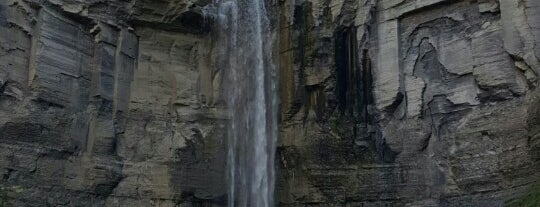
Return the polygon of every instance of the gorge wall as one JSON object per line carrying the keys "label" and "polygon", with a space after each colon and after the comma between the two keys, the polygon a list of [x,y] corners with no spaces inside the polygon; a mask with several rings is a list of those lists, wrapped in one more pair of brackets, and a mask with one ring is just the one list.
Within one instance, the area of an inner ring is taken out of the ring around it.
{"label": "gorge wall", "polygon": [[209,65],[211,43],[207,28],[201,27],[205,20],[195,9],[206,3],[202,1],[10,1],[0,1],[1,88],[0,99],[0,155],[1,183],[7,193],[7,206],[163,206],[188,205],[211,202],[226,205],[224,172],[225,160],[223,134],[225,115],[217,106],[216,91],[213,83],[216,73]]}
{"label": "gorge wall", "polygon": [[[537,88],[540,69],[540,1],[531,0],[268,0],[271,24],[277,33],[274,58],[278,70],[280,106],[279,133],[276,161],[276,205],[281,206],[503,206],[507,202],[526,194],[539,178],[540,162],[540,92]],[[3,0],[0,6],[0,203],[10,206],[227,206],[226,169],[226,124],[228,119],[224,99],[221,65],[215,61],[220,46],[211,18],[205,18],[205,8],[211,0]]]}
{"label": "gorge wall", "polygon": [[285,1],[281,3],[279,56],[281,85],[281,134],[277,157],[279,178],[277,193],[283,206],[503,206],[505,202],[524,194],[538,178],[538,106],[537,75],[539,71],[540,3],[536,1],[467,1],[415,0],[361,1],[344,0],[340,1]]}

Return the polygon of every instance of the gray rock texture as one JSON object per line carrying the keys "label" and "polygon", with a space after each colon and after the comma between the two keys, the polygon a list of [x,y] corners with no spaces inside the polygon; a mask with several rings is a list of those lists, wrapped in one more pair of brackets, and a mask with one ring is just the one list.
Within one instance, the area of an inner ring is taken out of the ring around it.
{"label": "gray rock texture", "polygon": [[[540,0],[267,0],[276,33],[275,60],[278,69],[280,106],[279,140],[276,161],[277,178],[276,197],[278,206],[500,206],[527,193],[540,178],[540,92],[537,88],[540,69]],[[223,103],[221,65],[216,62],[219,48],[211,15],[205,16],[210,0],[1,0],[0,5],[0,206],[225,206],[227,197],[225,175],[227,111]]]}
{"label": "gray rock texture", "polygon": [[7,206],[187,206],[225,203],[224,156],[223,132],[225,116],[213,97],[216,93],[212,85],[215,75],[209,64],[211,42],[200,11],[203,1],[82,1],[67,0],[34,1],[0,0],[0,184],[3,189],[1,203]]}
{"label": "gray rock texture", "polygon": [[512,1],[500,0],[467,1],[419,0],[336,0],[332,1],[312,0],[280,1],[279,53],[281,113],[281,130],[277,161],[278,173],[277,194],[281,206],[500,206],[526,193],[539,179],[538,140],[539,135],[537,75],[540,71],[538,55],[540,8],[535,0]]}

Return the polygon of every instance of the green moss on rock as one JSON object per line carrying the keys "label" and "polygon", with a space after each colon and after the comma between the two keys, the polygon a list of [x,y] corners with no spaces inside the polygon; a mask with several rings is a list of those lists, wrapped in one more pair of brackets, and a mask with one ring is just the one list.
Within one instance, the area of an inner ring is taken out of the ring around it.
{"label": "green moss on rock", "polygon": [[516,200],[510,202],[506,204],[506,207],[536,207],[540,206],[540,185],[537,184],[530,190],[528,194]]}

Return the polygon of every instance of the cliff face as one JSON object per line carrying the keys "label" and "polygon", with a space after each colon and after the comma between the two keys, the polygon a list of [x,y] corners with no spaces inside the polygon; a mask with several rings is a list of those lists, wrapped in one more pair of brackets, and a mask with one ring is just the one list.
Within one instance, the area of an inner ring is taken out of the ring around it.
{"label": "cliff face", "polygon": [[[276,161],[277,174],[276,195],[279,206],[502,206],[504,202],[525,194],[538,177],[540,137],[540,92],[536,89],[540,70],[540,2],[533,0],[508,1],[486,0],[287,0],[269,2],[277,34],[275,59],[279,70],[280,132]],[[211,20],[203,18],[203,8],[210,0],[5,0],[0,2],[0,201],[9,206],[226,206],[225,156],[227,115],[222,102],[220,67],[215,64],[217,45]]]}
{"label": "cliff face", "polygon": [[505,202],[523,194],[538,177],[538,141],[539,137],[537,75],[540,70],[540,2],[532,0],[515,1],[495,0],[472,1],[414,0],[354,0],[328,1],[307,0],[303,1],[282,1],[280,5],[280,29],[279,60],[281,91],[281,134],[277,160],[279,179],[277,193],[283,206],[309,205],[354,206],[501,206]]}
{"label": "cliff face", "polygon": [[204,1],[34,1],[0,0],[0,181],[7,206],[164,206],[187,205],[208,202],[224,203],[225,187],[223,176],[224,165],[223,116],[222,110],[215,107],[214,72],[208,64],[210,53],[210,41],[200,9]]}

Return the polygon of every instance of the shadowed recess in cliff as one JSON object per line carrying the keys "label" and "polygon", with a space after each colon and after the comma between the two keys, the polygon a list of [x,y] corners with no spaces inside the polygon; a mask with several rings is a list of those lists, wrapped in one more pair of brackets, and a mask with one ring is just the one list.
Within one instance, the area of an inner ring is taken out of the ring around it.
{"label": "shadowed recess in cliff", "polygon": [[359,80],[356,71],[357,67],[356,66],[356,36],[353,28],[346,27],[336,31],[335,57],[337,82],[336,87],[336,91],[338,98],[339,108],[342,113],[354,113],[354,107],[350,107],[354,104],[354,97],[360,97],[359,94],[354,94],[354,93],[358,87]]}
{"label": "shadowed recess in cliff", "polygon": [[275,145],[277,134],[277,106],[274,68],[272,62],[272,32],[266,12],[265,0],[226,0],[224,1],[216,1],[213,8],[209,8],[207,12],[215,14],[215,22],[216,38],[220,45],[215,59],[216,65],[223,74],[223,98],[226,102],[230,112],[228,155],[228,173],[229,191],[228,202],[229,206],[273,206],[274,176],[274,163]]}
{"label": "shadowed recess in cliff", "polygon": [[[343,27],[336,30],[335,35],[335,49],[336,81],[336,92],[338,100],[340,112],[344,115],[352,118],[354,122],[354,131],[355,143],[360,146],[367,147],[371,136],[374,131],[370,129],[373,123],[373,114],[370,114],[369,108],[373,103],[371,60],[369,56],[369,51],[366,49],[358,51],[355,28],[353,27]],[[363,58],[358,60],[359,55]]]}

